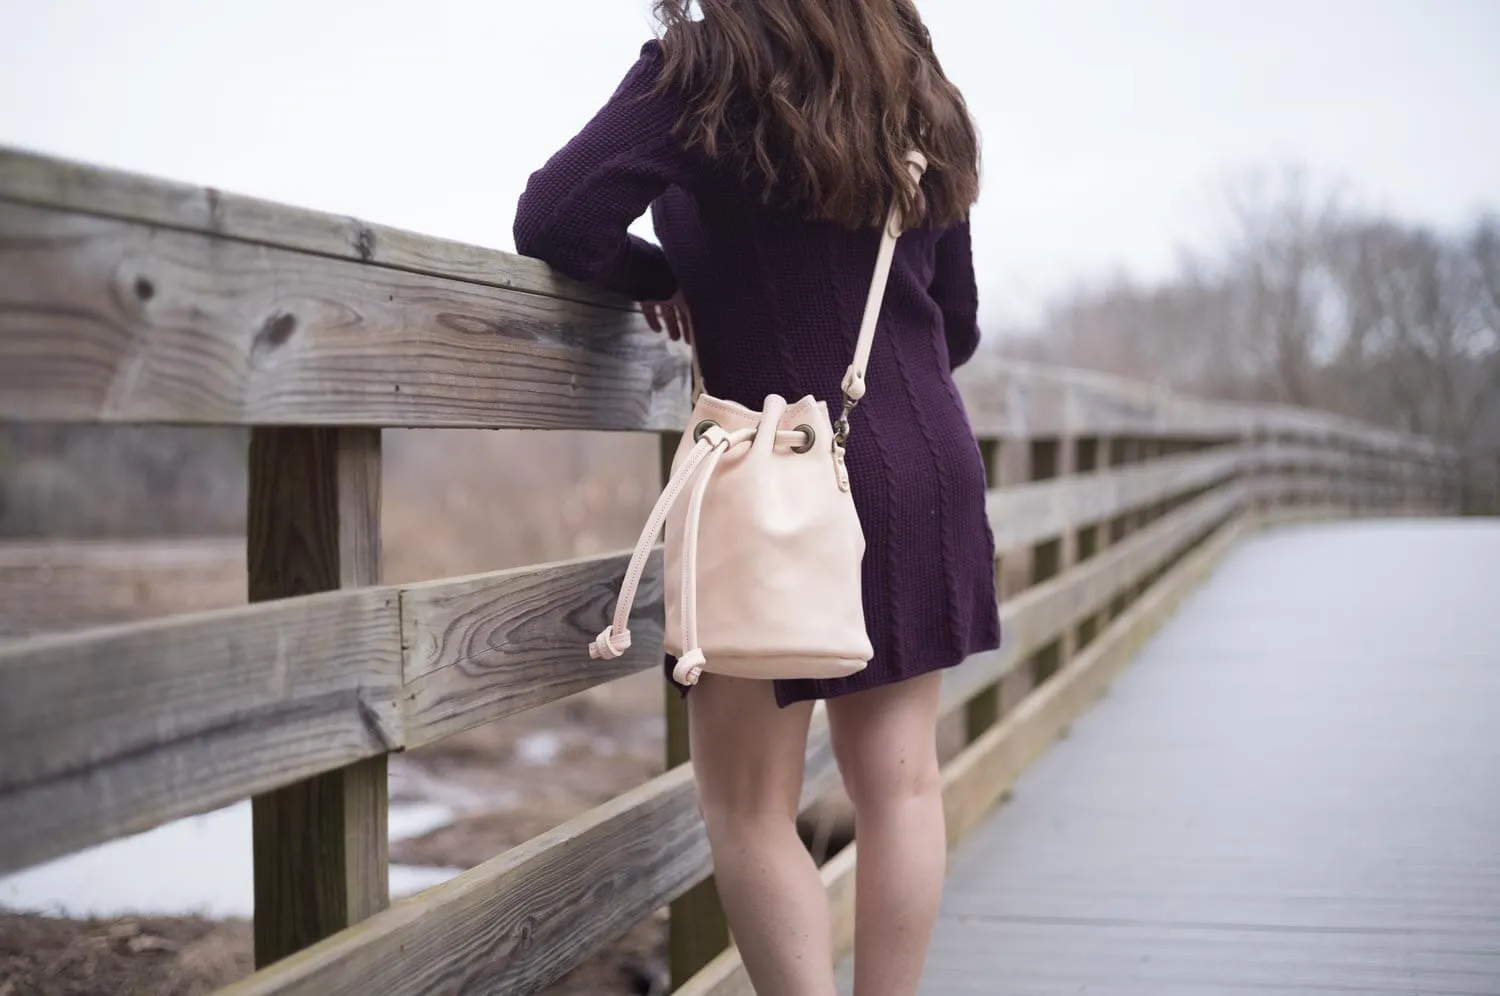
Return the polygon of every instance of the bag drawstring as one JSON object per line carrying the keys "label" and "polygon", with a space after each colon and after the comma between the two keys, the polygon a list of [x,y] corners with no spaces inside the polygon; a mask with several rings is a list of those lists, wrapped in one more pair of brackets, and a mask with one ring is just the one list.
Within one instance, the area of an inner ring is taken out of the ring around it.
{"label": "bag drawstring", "polygon": [[[674,668],[673,679],[683,685],[697,684],[706,659],[698,643],[696,600],[698,532],[702,506],[711,477],[723,456],[733,447],[752,441],[759,431],[755,427],[728,432],[715,424],[704,430],[658,498],[633,551],[611,624],[588,646],[591,659],[608,660],[620,657],[631,647],[629,617],[647,559],[672,507],[692,482],[682,541],[681,616],[683,652]],[[777,430],[776,440],[796,444],[805,441],[801,430]]]}

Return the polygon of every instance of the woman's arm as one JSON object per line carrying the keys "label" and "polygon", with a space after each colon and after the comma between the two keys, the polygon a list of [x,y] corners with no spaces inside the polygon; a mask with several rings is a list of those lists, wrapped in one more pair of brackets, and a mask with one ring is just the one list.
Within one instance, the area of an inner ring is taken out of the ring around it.
{"label": "woman's arm", "polygon": [[977,322],[978,302],[976,280],[973,264],[969,221],[965,220],[945,230],[939,237],[936,247],[934,275],[928,290],[942,311],[951,371],[970,360],[977,349],[981,337]]}
{"label": "woman's arm", "polygon": [[680,111],[680,96],[655,90],[661,59],[658,42],[643,46],[640,57],[605,106],[599,110],[587,126],[531,176],[517,206],[513,230],[517,252],[543,260],[562,274],[638,300],[667,300],[676,292],[677,282],[660,247],[629,234],[628,228],[670,184],[685,185],[689,178],[689,160],[672,133]]}

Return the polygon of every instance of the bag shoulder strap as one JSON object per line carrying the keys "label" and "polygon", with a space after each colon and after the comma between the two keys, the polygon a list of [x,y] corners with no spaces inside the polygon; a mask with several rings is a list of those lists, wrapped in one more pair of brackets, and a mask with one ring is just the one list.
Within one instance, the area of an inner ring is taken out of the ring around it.
{"label": "bag shoulder strap", "polygon": [[[865,394],[865,375],[897,241],[902,231],[902,220],[897,202],[893,199],[883,231],[858,335],[854,357],[842,381],[844,405],[836,425],[836,435],[841,445],[847,436],[849,414]],[[692,380],[691,396],[694,404],[704,389],[703,376],[695,343],[691,346]],[[927,167],[927,160],[920,152],[913,150],[906,155],[907,167],[914,181],[919,181]]]}
{"label": "bag shoulder strap", "polygon": [[[842,383],[845,405],[840,421],[846,423],[848,414],[865,394],[865,373],[892,263],[896,243],[902,231],[902,220],[897,202],[893,199],[879,247],[874,271],[868,293],[853,359],[847,370]],[[913,181],[920,181],[928,162],[920,152],[912,151],[905,156]]]}

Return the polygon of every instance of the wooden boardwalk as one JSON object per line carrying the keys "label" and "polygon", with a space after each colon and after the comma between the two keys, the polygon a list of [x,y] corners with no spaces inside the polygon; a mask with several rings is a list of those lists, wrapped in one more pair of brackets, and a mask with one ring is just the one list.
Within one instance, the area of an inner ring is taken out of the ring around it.
{"label": "wooden boardwalk", "polygon": [[1101,702],[1021,777],[1014,794],[955,854],[923,994],[1162,996],[1430,994],[1500,995],[1500,522],[1447,519],[1285,527],[1245,540],[1145,649]]}
{"label": "wooden boardwalk", "polygon": [[[382,430],[440,428],[657,433],[664,470],[689,419],[689,358],[648,331],[638,308],[517,256],[203,188],[0,147],[0,423],[218,426],[247,430],[243,605],[136,619],[154,589],[132,581],[113,621],[56,615],[56,595],[102,584],[97,555],[0,572],[0,602],[46,618],[11,629],[68,631],[0,641],[0,875],[252,798],[256,971],[223,996],[423,996],[434,992],[539,993],[667,905],[671,975],[685,996],[744,994],[749,986],[710,884],[711,854],[693,796],[682,702],[666,698],[667,771],[416,896],[390,904],[387,757],[563,700],[660,662],[660,555],[653,557],[626,655],[604,663],[581,652],[607,622],[626,560],[619,552],[412,583],[381,583]],[[1395,918],[1377,955],[1419,963],[1397,913],[1479,932],[1489,885],[1474,842],[1500,839],[1481,806],[1495,776],[1477,651],[1494,645],[1496,545],[1479,526],[1289,533],[1240,549],[1231,569],[1020,787],[1020,799],[985,827],[992,805],[1064,726],[1088,709],[1144,639],[1246,529],[1246,510],[1445,516],[1461,511],[1463,454],[1434,440],[1303,408],[1213,401],[1111,376],[1013,361],[966,366],[957,378],[985,463],[996,552],[1025,586],[1005,599],[1006,646],[944,679],[944,713],[961,717],[968,744],[943,770],[952,840],[979,829],[950,895],[932,979],[982,992],[1080,990],[1059,971],[1169,995],[1215,972],[1243,975],[1224,947],[1259,937],[1266,965],[1309,961],[1298,945],[1244,925]],[[852,933],[856,848],[823,865],[839,951]],[[811,731],[802,807],[812,807],[838,780],[825,717]],[[1448,907],[1411,907],[1433,881],[1469,883]],[[1471,978],[1491,969],[1484,939],[1461,942]],[[1355,913],[1314,897],[1384,897]],[[179,557],[160,581],[205,578]],[[1032,676],[1061,667],[1061,678],[1029,694]]]}

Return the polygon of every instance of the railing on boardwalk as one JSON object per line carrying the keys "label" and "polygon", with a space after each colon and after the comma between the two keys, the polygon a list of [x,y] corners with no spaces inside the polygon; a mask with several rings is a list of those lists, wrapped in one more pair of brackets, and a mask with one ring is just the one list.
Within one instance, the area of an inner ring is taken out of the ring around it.
{"label": "railing on boardwalk", "polygon": [[[666,454],[686,416],[685,362],[621,302],[559,278],[531,260],[206,190],[0,149],[0,418],[8,421],[249,425],[248,606],[0,644],[0,871],[10,871],[252,796],[257,973],[224,992],[354,996],[539,990],[661,906],[671,904],[672,971],[681,992],[749,993],[713,897],[708,846],[695,809],[680,708],[669,694],[668,772],[441,885],[392,905],[387,886],[386,756],[659,664],[659,561],[637,603],[635,648],[616,662],[592,662],[581,649],[603,626],[626,561],[620,554],[410,585],[382,586],[379,571],[381,427],[510,427],[661,432]],[[964,713],[969,743],[943,770],[950,839],[957,842],[1003,794],[1024,765],[1101,691],[1142,640],[1237,536],[1270,517],[1455,511],[1459,481],[1454,455],[1427,442],[1303,411],[1210,404],[1102,376],[1007,363],[960,379],[991,477],[990,515],[1003,579],[1004,647],[946,675],[945,713]],[[855,844],[823,865],[842,951],[850,945]],[[804,805],[828,793],[838,779],[820,711],[809,744]]]}

